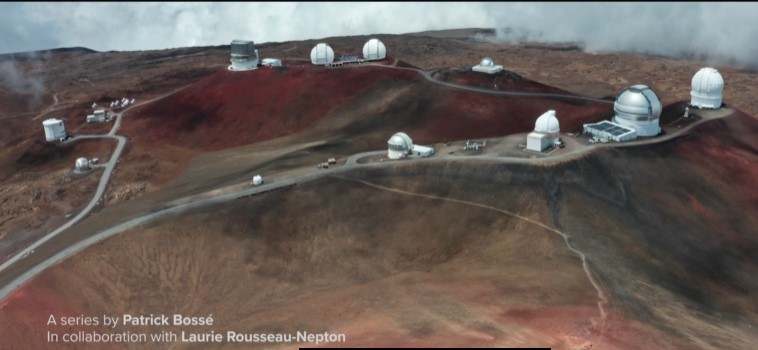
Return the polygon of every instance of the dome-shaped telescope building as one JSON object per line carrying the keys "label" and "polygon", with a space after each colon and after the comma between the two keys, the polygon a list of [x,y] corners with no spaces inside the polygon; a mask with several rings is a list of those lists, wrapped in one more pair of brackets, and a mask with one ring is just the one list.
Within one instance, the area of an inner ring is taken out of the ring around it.
{"label": "dome-shaped telescope building", "polygon": [[719,72],[713,68],[707,67],[701,69],[693,76],[691,84],[692,88],[691,93],[691,100],[690,105],[695,107],[709,109],[717,109],[722,106],[724,82],[723,78]]}
{"label": "dome-shaped telescope building", "polygon": [[403,132],[398,132],[393,135],[388,141],[388,159],[399,159],[404,158],[411,152],[413,145],[411,138],[407,134]]}
{"label": "dome-shaped telescope building", "polygon": [[527,149],[534,151],[541,152],[547,149],[553,145],[558,141],[559,137],[560,128],[558,119],[557,119],[555,110],[549,110],[542,114],[536,121],[534,131],[527,136]]}
{"label": "dome-shaped telescope building", "polygon": [[499,65],[495,65],[494,60],[490,57],[484,57],[480,62],[480,64],[473,67],[472,68],[473,71],[485,73],[490,74],[494,74],[499,72],[503,70],[503,66]]}
{"label": "dome-shaped telescope building", "polygon": [[253,41],[243,40],[233,40],[231,43],[231,66],[228,68],[233,71],[244,71],[256,69],[259,63],[258,50],[255,49]]}
{"label": "dome-shaped telescope building", "polygon": [[80,172],[84,172],[90,170],[90,164],[87,158],[81,157],[76,160],[75,165],[75,169]]}
{"label": "dome-shaped telescope building", "polygon": [[659,134],[661,130],[659,123],[659,119],[662,111],[662,106],[660,101],[656,94],[647,85],[634,85],[621,91],[614,104],[614,108],[615,116],[612,118],[614,123],[634,129],[638,136],[655,136]]}
{"label": "dome-shaped telescope building", "polygon": [[383,42],[376,38],[372,38],[364,44],[363,49],[363,58],[366,60],[383,60],[386,56],[386,47]]}
{"label": "dome-shaped telescope building", "polygon": [[434,154],[434,149],[430,147],[418,145],[414,145],[411,138],[405,132],[397,132],[388,141],[388,158],[393,160],[402,159],[408,156],[429,157]]}
{"label": "dome-shaped telescope building", "polygon": [[333,62],[335,57],[333,49],[329,45],[325,43],[319,43],[312,49],[311,54],[311,58],[312,64],[317,65],[324,65],[329,64]]}

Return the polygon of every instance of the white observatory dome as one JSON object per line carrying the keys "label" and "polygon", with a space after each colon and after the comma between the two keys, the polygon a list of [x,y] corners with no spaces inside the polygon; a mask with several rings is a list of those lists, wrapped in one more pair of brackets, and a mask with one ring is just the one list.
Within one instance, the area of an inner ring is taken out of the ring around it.
{"label": "white observatory dome", "polygon": [[388,141],[388,157],[391,159],[398,159],[403,158],[412,150],[413,144],[411,138],[406,134],[402,132],[398,132],[391,137]]}
{"label": "white observatory dome", "polygon": [[639,136],[655,136],[660,133],[659,118],[662,111],[662,105],[656,94],[646,85],[634,85],[623,90],[618,96],[614,104],[615,115],[613,119],[615,123],[634,128]]}
{"label": "white observatory dome", "polygon": [[484,57],[480,62],[480,66],[485,67],[490,67],[494,66],[494,63],[493,59],[489,57]]}
{"label": "white observatory dome", "polygon": [[334,61],[334,52],[332,48],[328,44],[324,43],[319,43],[312,49],[311,54],[311,60],[314,65],[323,65],[331,63]]}
{"label": "white observatory dome", "polygon": [[723,96],[724,80],[720,73],[714,68],[707,67],[699,70],[692,78],[691,105],[701,108],[716,109],[721,107]]}
{"label": "white observatory dome", "polygon": [[559,122],[556,116],[555,110],[549,110],[544,113],[537,119],[535,123],[535,127],[534,131],[543,133],[548,134],[557,134],[559,131]]}
{"label": "white observatory dome", "polygon": [[82,157],[81,157],[76,160],[75,165],[76,170],[81,171],[85,171],[89,169],[90,168],[89,163],[89,162],[86,158]]}
{"label": "white observatory dome", "polygon": [[386,58],[386,48],[384,44],[378,39],[372,38],[364,44],[363,49],[363,55],[364,59],[369,60],[380,60]]}

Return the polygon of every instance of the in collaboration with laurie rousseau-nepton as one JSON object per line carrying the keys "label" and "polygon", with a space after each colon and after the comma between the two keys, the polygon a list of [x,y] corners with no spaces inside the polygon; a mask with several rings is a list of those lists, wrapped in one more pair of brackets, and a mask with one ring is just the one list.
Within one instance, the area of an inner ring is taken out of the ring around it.
{"label": "in collaboration with laurie rousseau-nepton", "polygon": [[[47,342],[54,343],[165,343],[177,342],[190,343],[316,343],[346,342],[346,334],[324,332],[320,333],[313,333],[305,331],[297,331],[293,333],[251,333],[239,332],[231,330],[221,331],[210,329],[214,323],[213,315],[203,316],[187,316],[179,314],[167,315],[163,314],[137,315],[125,314],[118,316],[103,315],[102,317],[92,316],[58,316],[51,314],[47,321]],[[145,326],[154,327],[186,327],[190,329],[175,332],[168,330],[154,333],[133,331],[135,327]],[[96,327],[110,329],[111,333],[97,330],[71,330],[82,326]],[[128,331],[116,331],[121,327],[128,327],[132,329]],[[197,331],[201,327],[205,329]]]}

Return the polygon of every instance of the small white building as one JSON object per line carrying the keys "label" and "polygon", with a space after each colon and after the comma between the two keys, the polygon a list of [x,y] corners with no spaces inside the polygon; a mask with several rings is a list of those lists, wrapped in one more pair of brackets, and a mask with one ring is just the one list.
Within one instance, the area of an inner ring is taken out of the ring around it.
{"label": "small white building", "polygon": [[724,80],[720,73],[714,68],[707,67],[701,69],[693,76],[691,84],[691,100],[690,105],[700,108],[711,109],[716,109],[721,108],[723,97]]}
{"label": "small white building", "polygon": [[637,138],[637,130],[605,120],[597,123],[583,124],[583,131],[585,134],[589,134],[602,140],[604,139],[619,142],[631,141]]}
{"label": "small white building", "polygon": [[494,74],[503,71],[503,66],[499,65],[495,65],[493,59],[489,57],[484,57],[480,62],[480,64],[473,67],[472,68],[473,71],[478,72],[490,74]]}
{"label": "small white building", "polygon": [[661,130],[659,123],[659,119],[662,111],[662,105],[659,99],[652,89],[645,85],[634,85],[621,91],[614,104],[614,112],[613,123],[635,129],[638,136],[657,136]]}
{"label": "small white building", "polygon": [[246,40],[233,40],[231,43],[231,57],[230,59],[231,65],[228,70],[237,71],[246,71],[256,69],[259,62],[258,50],[254,46],[254,42]]}
{"label": "small white building", "polygon": [[90,115],[87,116],[86,121],[88,123],[98,122],[102,122],[106,121],[106,114],[105,110],[99,109],[101,110],[95,110],[94,114]]}
{"label": "small white building", "polygon": [[534,131],[527,135],[527,150],[541,152],[549,148],[558,142],[559,138],[559,123],[554,110],[549,110],[542,114],[536,121]]}
{"label": "small white building", "polygon": [[265,58],[261,61],[261,65],[271,67],[277,67],[282,66],[282,64],[281,59],[275,58]]}
{"label": "small white building", "polygon": [[67,136],[65,129],[64,124],[62,120],[53,118],[43,121],[43,126],[45,134],[46,141],[57,141],[62,139]]}
{"label": "small white building", "polygon": [[434,149],[430,147],[418,145],[414,145],[410,137],[405,132],[398,132],[391,137],[388,141],[388,159],[402,159],[408,156],[428,157],[434,154]]}
{"label": "small white building", "polygon": [[411,152],[412,155],[420,157],[429,157],[433,155],[435,150],[431,147],[424,146],[418,145],[413,145]]}
{"label": "small white building", "polygon": [[373,38],[364,44],[363,49],[363,58],[366,60],[380,60],[385,59],[386,55],[386,47],[379,39]]}
{"label": "small white building", "polygon": [[328,44],[324,43],[319,43],[311,50],[311,58],[312,64],[317,65],[326,65],[332,63],[334,60],[334,52],[332,48]]}

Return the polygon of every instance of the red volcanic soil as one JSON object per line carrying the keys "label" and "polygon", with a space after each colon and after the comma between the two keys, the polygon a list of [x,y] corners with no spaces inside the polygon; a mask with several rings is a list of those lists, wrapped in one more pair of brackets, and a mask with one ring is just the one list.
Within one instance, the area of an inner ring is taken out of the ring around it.
{"label": "red volcanic soil", "polygon": [[418,75],[414,72],[367,66],[356,69],[333,69],[305,64],[301,66],[291,66],[275,68],[263,68],[246,72],[235,72],[221,70],[186,89],[140,109],[125,124],[123,132],[148,142],[159,141],[194,149],[212,151],[257,142],[297,132],[314,123],[336,107],[374,85],[387,80],[412,80]]}
{"label": "red volcanic soil", "polygon": [[[423,80],[415,72],[370,65],[338,68],[316,67],[307,62],[290,61],[288,67],[264,68],[246,72],[233,72],[221,70],[191,86],[170,96],[141,108],[130,115],[122,130],[140,142],[169,144],[198,151],[214,151],[262,141],[296,133],[315,124],[335,111],[350,104],[352,124],[342,131],[350,135],[386,133],[388,128],[410,131],[422,142],[436,142],[443,138],[456,139],[499,136],[532,130],[537,117],[549,109],[556,109],[563,130],[579,129],[583,123],[609,118],[610,104],[539,97],[491,95],[447,87]],[[570,93],[522,78],[510,72],[498,76],[508,83],[508,90],[555,93]],[[389,100],[385,109],[366,110],[363,103],[356,103],[365,93],[371,93],[369,101]],[[462,82],[453,79],[457,84],[492,87],[476,80],[491,79],[478,74],[458,74],[471,79]],[[404,87],[412,88],[396,96],[395,91]]]}
{"label": "red volcanic soil", "polygon": [[413,137],[432,139],[442,137],[452,139],[462,139],[499,136],[529,131],[533,130],[535,121],[541,114],[550,109],[556,110],[563,131],[577,130],[585,123],[597,121],[609,118],[612,112],[612,105],[587,102],[569,102],[556,99],[533,98],[518,96],[501,96],[462,91],[458,90],[447,94],[441,107],[435,110],[436,115],[428,121],[424,128]]}
{"label": "red volcanic soil", "polygon": [[109,156],[115,144],[113,140],[83,140],[68,144],[54,143],[31,139],[22,143],[0,157],[0,181],[20,171],[32,171],[36,172],[49,171],[55,171],[67,168],[72,168],[76,159],[80,157],[94,158],[99,157],[102,162],[108,161]]}
{"label": "red volcanic soil", "polygon": [[[38,280],[33,283],[25,285],[4,300],[0,300],[0,323],[6,325],[2,331],[3,339],[8,340],[12,337],[16,339],[23,339],[23,342],[17,341],[10,343],[2,342],[2,349],[32,349],[55,348],[79,349],[112,348],[98,343],[64,343],[61,338],[63,333],[76,333],[80,331],[87,331],[92,332],[96,327],[80,324],[62,325],[61,318],[79,317],[84,314],[70,308],[67,301],[58,294],[46,292],[50,290],[56,290],[56,285],[48,280]],[[48,342],[48,333],[59,334],[58,342]],[[51,315],[55,318],[55,323],[47,324]],[[101,315],[86,314],[86,316],[102,318]],[[101,332],[107,332],[106,330],[97,329]]]}
{"label": "red volcanic soil", "polygon": [[[758,174],[758,164],[755,160],[758,153],[758,121],[741,112],[737,112],[733,116],[708,123],[707,127],[697,127],[692,133],[698,142],[684,142],[678,145],[677,150],[681,155],[711,174],[712,178],[725,184],[734,195],[747,201],[748,205],[754,207],[758,206],[758,189],[755,185]],[[692,206],[697,207],[696,201]]]}

